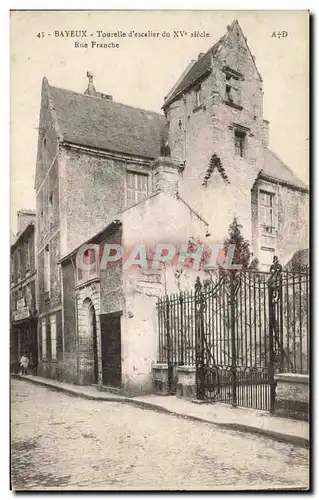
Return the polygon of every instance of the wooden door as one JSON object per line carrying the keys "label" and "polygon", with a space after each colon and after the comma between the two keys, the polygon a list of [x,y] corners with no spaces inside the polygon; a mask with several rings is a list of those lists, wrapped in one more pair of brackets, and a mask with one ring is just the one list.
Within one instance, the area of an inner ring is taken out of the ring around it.
{"label": "wooden door", "polygon": [[101,343],[102,365],[102,377],[103,385],[118,387],[121,385],[121,338],[120,313],[114,313],[100,316],[101,324]]}

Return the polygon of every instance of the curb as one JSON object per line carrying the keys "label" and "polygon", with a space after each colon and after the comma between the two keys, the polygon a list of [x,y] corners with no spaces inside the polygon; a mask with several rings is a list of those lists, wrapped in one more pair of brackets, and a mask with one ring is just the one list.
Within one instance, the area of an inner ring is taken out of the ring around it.
{"label": "curb", "polygon": [[218,422],[182,413],[178,413],[156,404],[136,400],[122,396],[116,396],[112,397],[95,395],[95,396],[60,386],[56,386],[46,382],[28,378],[15,374],[11,374],[11,378],[21,380],[27,381],[36,385],[40,385],[54,391],[63,392],[71,396],[90,400],[121,403],[125,404],[129,404],[139,408],[167,414],[188,420],[209,424],[218,427],[234,431],[259,435],[278,441],[309,449],[309,439],[298,436],[287,434],[285,434],[261,428],[238,423],[226,423]]}

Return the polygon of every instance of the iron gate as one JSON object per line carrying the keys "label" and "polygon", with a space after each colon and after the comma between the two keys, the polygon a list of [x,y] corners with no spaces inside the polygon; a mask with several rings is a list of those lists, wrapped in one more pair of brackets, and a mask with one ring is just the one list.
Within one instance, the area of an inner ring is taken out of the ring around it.
{"label": "iron gate", "polygon": [[171,393],[175,391],[174,367],[178,365],[192,365],[196,367],[197,398],[202,399],[230,403],[235,406],[242,406],[273,411],[275,395],[274,375],[276,371],[308,372],[308,303],[309,291],[308,272],[293,272],[283,271],[276,257],[269,273],[248,271],[238,272],[227,272],[208,288],[197,279],[194,292],[188,291],[163,297],[158,302],[160,357],[159,361],[168,363]]}

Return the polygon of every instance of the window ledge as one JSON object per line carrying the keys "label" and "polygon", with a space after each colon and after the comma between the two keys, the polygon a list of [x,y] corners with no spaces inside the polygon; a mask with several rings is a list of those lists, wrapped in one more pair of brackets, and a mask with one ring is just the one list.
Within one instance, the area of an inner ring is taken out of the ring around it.
{"label": "window ledge", "polygon": [[262,236],[270,237],[272,238],[276,238],[277,236],[277,234],[275,233],[271,233],[263,232],[262,230],[261,235]]}
{"label": "window ledge", "polygon": [[222,101],[227,105],[231,107],[235,108],[239,110],[242,110],[243,108],[242,106],[235,103],[231,101],[226,100]]}

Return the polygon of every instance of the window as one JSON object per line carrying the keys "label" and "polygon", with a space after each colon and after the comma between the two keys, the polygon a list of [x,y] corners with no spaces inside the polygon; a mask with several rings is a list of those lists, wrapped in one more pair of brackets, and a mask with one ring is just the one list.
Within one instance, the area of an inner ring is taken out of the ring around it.
{"label": "window", "polygon": [[235,130],[235,153],[237,156],[244,157],[245,155],[245,149],[246,137],[246,133],[243,131],[239,130]]}
{"label": "window", "polygon": [[43,228],[45,235],[48,231],[48,211],[49,213],[48,200],[49,196],[48,195],[48,183],[46,180],[43,185]]}
{"label": "window", "polygon": [[25,243],[25,260],[26,270],[30,270],[30,239],[28,238]]}
{"label": "window", "polygon": [[46,336],[46,320],[44,317],[42,320],[42,336],[41,334],[42,340],[42,359],[44,359],[44,361],[47,357],[47,353]]}
{"label": "window", "polygon": [[82,269],[81,267],[78,267],[77,272],[77,281],[79,282],[88,280],[97,277],[99,277],[99,263],[97,259],[98,254],[97,253],[94,249],[88,249],[84,254],[83,260],[86,265],[92,264],[96,265],[89,270]]}
{"label": "window", "polygon": [[195,107],[197,107],[201,106],[202,102],[202,95],[201,86],[198,86],[195,90]]}
{"label": "window", "polygon": [[11,255],[11,265],[10,269],[11,273],[11,282],[14,282],[14,255]]}
{"label": "window", "polygon": [[132,173],[134,172],[128,172],[127,177],[127,207],[131,206],[147,197],[148,193],[148,176],[144,174]]}
{"label": "window", "polygon": [[21,251],[22,250],[18,249],[17,254],[17,275],[19,279],[21,276]]}
{"label": "window", "polygon": [[46,166],[47,164],[48,159],[47,146],[47,141],[46,136],[44,136],[42,144],[43,160],[43,165]]}
{"label": "window", "polygon": [[50,293],[50,256],[49,245],[46,245],[45,249],[44,250],[44,288],[45,298],[49,297]]}
{"label": "window", "polygon": [[50,318],[50,328],[51,348],[51,358],[52,360],[56,360],[57,358],[57,352],[56,333],[56,315],[51,315]]}
{"label": "window", "polygon": [[25,288],[25,299],[26,305],[29,309],[30,311],[32,308],[32,294],[30,284],[27,284]]}
{"label": "window", "polygon": [[274,194],[264,191],[259,191],[259,218],[261,227],[263,232],[269,234],[273,234],[275,230],[274,209]]}
{"label": "window", "polygon": [[12,293],[12,310],[15,311],[17,310],[18,291],[17,290]]}
{"label": "window", "polygon": [[48,212],[49,212],[48,216],[49,222],[49,226],[52,227],[53,225],[53,221],[54,203],[54,199],[53,192],[51,192],[49,197],[49,201]]}
{"label": "window", "polygon": [[44,228],[44,218],[43,209],[41,209],[40,213],[39,222],[40,234],[43,234]]}
{"label": "window", "polygon": [[230,73],[226,73],[226,79],[225,98],[226,102],[234,104],[238,106],[241,106],[241,97],[240,80],[239,76]]}

